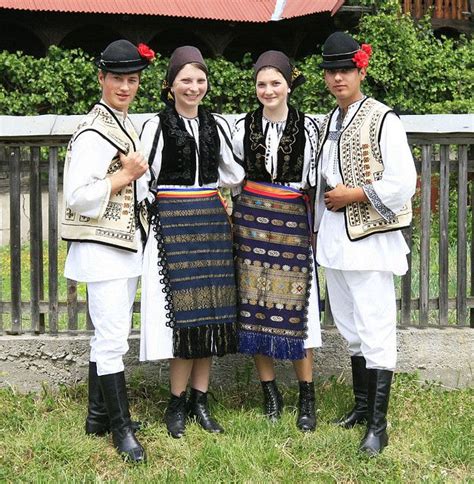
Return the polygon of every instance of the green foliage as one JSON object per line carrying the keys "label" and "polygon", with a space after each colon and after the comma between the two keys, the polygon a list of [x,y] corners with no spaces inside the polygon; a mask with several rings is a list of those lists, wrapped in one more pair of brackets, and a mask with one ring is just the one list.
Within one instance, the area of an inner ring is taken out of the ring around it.
{"label": "green foliage", "polygon": [[67,51],[54,46],[49,49],[47,57],[38,59],[20,53],[10,54],[5,51],[0,52],[0,113],[7,115],[63,114],[80,114],[88,111],[100,92],[97,80],[96,68],[89,57],[79,49]]}
{"label": "green foliage", "polygon": [[366,92],[403,112],[410,112],[415,114],[436,113],[466,113],[474,111],[474,100],[472,96],[474,89],[474,50],[473,41],[463,37],[458,41],[447,39],[440,40],[435,37],[428,16],[418,23],[408,15],[402,15],[400,2],[393,0],[387,0],[381,3],[376,15],[364,15],[360,20],[358,40],[372,44],[374,51],[370,66]]}
{"label": "green foliage", "polygon": [[[419,22],[402,13],[398,0],[378,0],[372,12],[362,15],[356,36],[362,42],[371,43],[374,50],[364,91],[401,111],[419,114],[430,113],[465,113],[474,111],[474,69],[474,42],[463,37],[457,41],[450,39],[439,40],[434,36],[428,17]],[[90,56],[78,49],[68,51],[52,46],[44,58],[37,59],[20,53],[0,52],[0,114],[9,115],[59,114],[81,114],[87,112],[100,95],[96,69]],[[218,112],[231,113],[247,112],[256,106],[251,56],[247,54],[240,62],[231,62],[223,58],[208,59],[211,89],[203,102],[206,106]],[[334,105],[334,100],[326,89],[320,67],[321,56],[317,54],[305,58],[296,63],[307,79],[305,86],[295,90],[292,103],[304,112],[325,113]],[[152,66],[143,72],[140,90],[133,107],[134,112],[157,112],[164,106],[160,98],[161,82],[165,75],[168,59],[158,55]]]}

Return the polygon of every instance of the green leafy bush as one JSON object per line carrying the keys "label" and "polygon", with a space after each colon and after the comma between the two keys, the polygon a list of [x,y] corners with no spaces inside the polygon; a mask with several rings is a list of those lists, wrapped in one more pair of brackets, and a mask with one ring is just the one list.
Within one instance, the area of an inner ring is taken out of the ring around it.
{"label": "green leafy bush", "polygon": [[[400,111],[418,114],[431,113],[465,113],[474,111],[474,69],[474,54],[473,41],[462,37],[457,41],[449,39],[440,40],[435,37],[428,18],[416,23],[410,16],[402,15],[398,0],[378,0],[376,12],[363,15],[355,36],[362,42],[371,43],[374,51],[364,91]],[[65,50],[52,46],[44,58],[37,59],[19,52],[12,54],[5,51],[0,53],[0,114],[7,115],[61,114],[79,114],[87,112],[100,95],[96,71],[92,58],[79,49]],[[248,54],[239,62],[231,62],[223,58],[208,59],[211,89],[204,101],[205,105],[218,112],[239,113],[248,111],[256,106],[251,59]],[[294,105],[305,112],[326,113],[334,104],[333,97],[327,92],[320,67],[321,55],[311,55],[296,63],[307,79],[306,84],[294,92],[293,99]],[[160,97],[161,81],[164,77],[168,59],[158,56],[152,66],[143,73],[140,91],[133,107],[134,112],[156,112],[163,107]]]}

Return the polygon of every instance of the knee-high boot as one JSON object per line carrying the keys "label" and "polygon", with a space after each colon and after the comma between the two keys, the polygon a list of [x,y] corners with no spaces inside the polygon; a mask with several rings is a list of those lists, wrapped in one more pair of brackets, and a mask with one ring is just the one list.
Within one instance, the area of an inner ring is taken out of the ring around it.
{"label": "knee-high boot", "polygon": [[386,417],[388,409],[389,399],[393,372],[388,370],[374,369],[368,369],[369,376],[368,391],[368,417],[367,430],[364,437],[361,442],[360,447],[361,451],[371,456],[379,454],[388,444],[388,436],[386,431],[387,425],[387,421]]}
{"label": "knee-high boot", "polygon": [[[88,435],[102,436],[109,432],[110,432],[110,423],[108,414],[101,388],[99,382],[99,378],[97,372],[97,366],[95,362],[89,362],[88,383],[88,414],[86,418],[85,429],[85,433]],[[142,423],[137,421],[132,421],[132,430],[135,432],[140,430],[142,426]]]}
{"label": "knee-high boot", "polygon": [[338,425],[345,428],[352,428],[357,424],[367,422],[367,410],[368,388],[368,371],[366,368],[366,359],[362,356],[352,356],[351,359],[353,390],[355,404],[351,411],[335,422]]}
{"label": "knee-high boot", "polygon": [[99,377],[100,387],[101,387],[110,421],[110,426],[114,445],[118,452],[127,460],[138,463],[146,461],[146,457],[144,449],[136,438],[132,428],[132,423],[130,417],[128,400],[124,372],[121,372],[113,374],[105,375]]}
{"label": "knee-high boot", "polygon": [[88,383],[88,414],[86,418],[85,429],[86,434],[91,435],[101,436],[110,431],[110,422],[99,382],[99,378],[97,374],[97,367],[95,362],[89,362]]}

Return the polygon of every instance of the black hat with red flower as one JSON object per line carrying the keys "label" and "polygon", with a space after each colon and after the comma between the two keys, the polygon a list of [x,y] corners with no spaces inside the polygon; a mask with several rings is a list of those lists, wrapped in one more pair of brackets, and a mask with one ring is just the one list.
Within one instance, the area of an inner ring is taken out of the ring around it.
{"label": "black hat with red flower", "polygon": [[139,72],[148,67],[155,57],[154,51],[144,44],[139,44],[138,47],[134,45],[126,39],[120,39],[109,44],[99,57],[95,62],[98,67],[103,71],[123,74]]}
{"label": "black hat with red flower", "polygon": [[369,64],[369,60],[372,53],[372,49],[369,43],[360,45],[349,34],[342,32],[335,32],[327,38],[323,46],[323,61],[320,65],[321,68],[329,70],[336,69],[366,68]]}

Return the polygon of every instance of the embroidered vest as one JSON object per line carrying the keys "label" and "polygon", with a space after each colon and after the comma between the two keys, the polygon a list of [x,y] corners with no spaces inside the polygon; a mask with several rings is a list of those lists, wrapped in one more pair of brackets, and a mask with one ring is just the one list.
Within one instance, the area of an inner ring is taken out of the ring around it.
{"label": "embroidered vest", "polygon": [[[173,108],[168,107],[159,114],[163,137],[162,163],[157,185],[194,185],[196,170],[196,142],[194,138],[185,128],[183,120]],[[200,106],[198,111],[199,121],[199,185],[217,182],[218,177],[218,166],[220,155],[220,144],[216,122],[212,114]]]}
{"label": "embroidered vest", "polygon": [[[343,131],[339,139],[339,167],[344,185],[351,187],[362,187],[383,178],[384,167],[379,142],[381,130],[386,115],[392,111],[389,107],[371,98],[367,98],[362,102],[352,120]],[[401,229],[409,226],[412,218],[411,200],[409,200],[398,213],[394,214],[381,203],[377,206],[378,212],[370,202],[352,203],[345,207],[345,221],[346,229],[349,239],[353,241],[364,238],[374,233],[386,232]],[[329,135],[330,122],[337,109],[334,109],[323,121],[317,159],[320,157],[324,143]],[[379,212],[383,213],[385,208],[386,218],[382,217]]]}
{"label": "embroidered vest", "polygon": [[[73,211],[65,202],[63,211],[61,235],[63,240],[72,241],[84,241],[98,243],[136,252],[138,248],[135,243],[136,221],[136,209],[135,182],[126,186],[115,195],[111,195],[104,214],[101,218],[95,219],[81,215]],[[68,144],[64,172],[64,193],[66,193],[68,173],[71,155],[72,145],[81,134],[88,131],[95,131],[117,149],[117,153],[111,161],[107,173],[107,177],[119,170],[121,166],[119,152],[127,154],[131,151],[136,151],[139,143],[137,132],[128,133],[120,123],[113,112],[104,104],[98,103],[82,121]]]}
{"label": "embroidered vest", "polygon": [[304,163],[305,135],[304,114],[289,106],[289,110],[286,125],[280,140],[277,152],[278,159],[277,174],[274,180],[265,167],[265,155],[266,149],[262,123],[263,111],[262,106],[253,112],[248,113],[245,118],[244,153],[243,167],[249,180],[269,182],[301,182]]}

